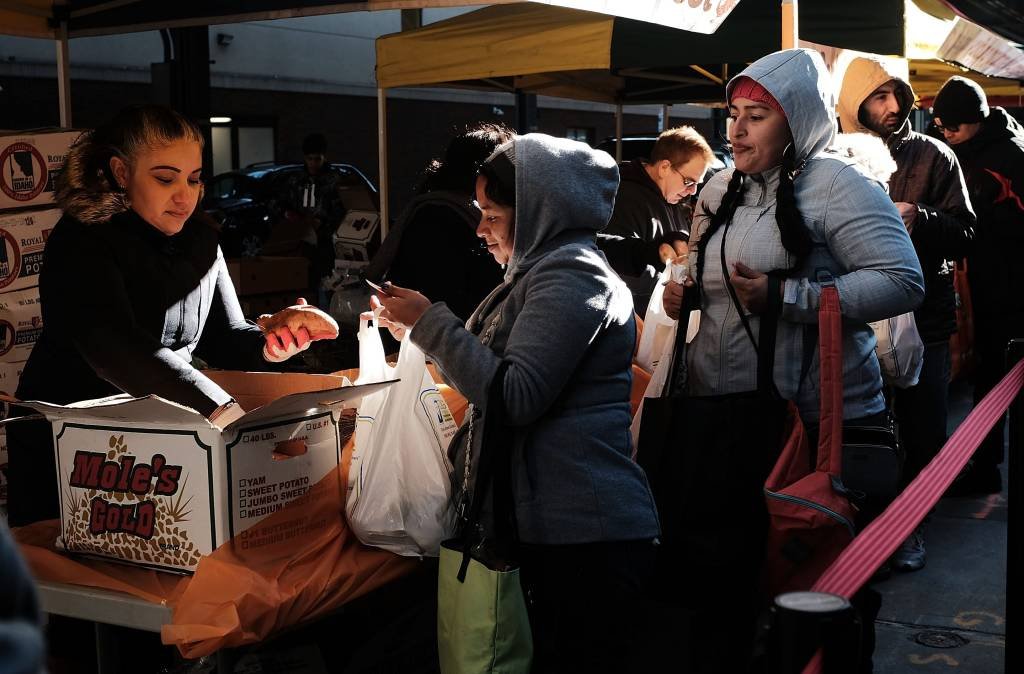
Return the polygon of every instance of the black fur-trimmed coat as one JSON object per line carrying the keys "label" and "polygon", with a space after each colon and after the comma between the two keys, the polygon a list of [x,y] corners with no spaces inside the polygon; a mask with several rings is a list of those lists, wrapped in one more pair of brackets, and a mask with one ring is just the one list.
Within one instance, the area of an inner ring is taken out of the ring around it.
{"label": "black fur-trimmed coat", "polygon": [[39,281],[44,329],[23,372],[18,397],[64,403],[124,392],[134,395],[156,394],[208,414],[231,397],[191,365],[193,352],[212,365],[223,368],[260,368],[263,338],[258,328],[245,322],[219,247],[216,230],[199,216],[193,216],[175,236],[164,235],[129,208],[123,194],[107,189],[105,177],[90,185],[78,155],[72,152],[58,186],[57,201],[65,213],[47,240]]}
{"label": "black fur-trimmed coat", "polygon": [[[199,216],[193,216],[176,236],[164,235],[132,210],[121,193],[110,189],[109,176],[87,174],[83,168],[87,148],[73,147],[64,171],[58,179],[57,204],[65,212],[47,239],[40,278],[43,329],[23,372],[16,394],[20,400],[38,400],[61,404],[125,393],[137,396],[155,394],[209,415],[231,396],[191,364],[194,353],[214,367],[229,369],[268,369],[262,357],[263,336],[258,328],[245,322],[218,244],[217,231]],[[50,428],[47,422],[30,421],[8,424],[9,474],[9,519],[13,526],[58,516],[56,473]],[[15,408],[11,415],[32,412]]]}

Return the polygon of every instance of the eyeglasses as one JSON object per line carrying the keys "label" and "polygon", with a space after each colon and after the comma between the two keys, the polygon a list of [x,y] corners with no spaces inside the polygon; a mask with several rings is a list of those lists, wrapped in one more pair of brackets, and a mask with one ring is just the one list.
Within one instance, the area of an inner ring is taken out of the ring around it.
{"label": "eyeglasses", "polygon": [[946,132],[957,133],[960,128],[960,124],[941,125],[936,122],[936,128],[941,132]]}
{"label": "eyeglasses", "polygon": [[697,185],[700,181],[689,178],[684,175],[678,170],[673,166],[672,169],[675,172],[683,179],[683,184],[685,188],[691,188]]}

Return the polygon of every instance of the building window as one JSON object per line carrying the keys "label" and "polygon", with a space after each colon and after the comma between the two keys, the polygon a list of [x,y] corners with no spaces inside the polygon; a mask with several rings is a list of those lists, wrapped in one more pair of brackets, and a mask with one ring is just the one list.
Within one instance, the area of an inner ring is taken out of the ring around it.
{"label": "building window", "polygon": [[253,120],[237,121],[230,118],[212,118],[212,138],[213,170],[214,174],[219,174],[227,171],[240,169],[252,164],[262,162],[271,162],[275,161],[275,129],[273,125]]}
{"label": "building window", "polygon": [[566,137],[570,139],[590,144],[593,144],[595,133],[595,129],[592,127],[569,127],[566,132]]}

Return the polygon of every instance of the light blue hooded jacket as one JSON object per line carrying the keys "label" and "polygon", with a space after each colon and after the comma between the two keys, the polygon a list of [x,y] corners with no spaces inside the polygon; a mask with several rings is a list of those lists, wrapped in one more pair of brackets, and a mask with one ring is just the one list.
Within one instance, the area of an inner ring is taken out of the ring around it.
{"label": "light blue hooded jacket", "polygon": [[[447,380],[473,404],[485,408],[489,385],[501,360],[509,362],[504,382],[504,400],[513,439],[513,488],[519,536],[525,543],[566,544],[652,539],[659,531],[653,499],[643,471],[631,460],[630,412],[631,364],[636,334],[631,293],[596,246],[596,235],[609,221],[619,179],[618,169],[611,157],[580,142],[529,133],[497,149],[514,159],[516,187],[516,207],[513,250],[502,285],[484,299],[465,326],[443,303],[432,304],[415,325],[409,338],[433,358]],[[474,446],[484,434],[474,427]],[[462,476],[462,465],[456,465],[455,475]]]}
{"label": "light blue hooded jacket", "polygon": [[[911,311],[921,303],[924,293],[922,272],[913,245],[895,207],[882,186],[859,171],[852,162],[824,152],[836,134],[832,84],[821,57],[812,50],[796,49],[777,52],[758,60],[740,74],[758,81],[783,107],[792,133],[797,165],[804,164],[794,181],[796,205],[811,233],[813,248],[805,263],[785,280],[783,306],[778,328],[774,380],[783,397],[797,401],[804,422],[816,423],[820,412],[816,332],[819,294],[818,272],[825,269],[835,278],[844,317],[843,354],[844,418],[851,419],[878,413],[885,409],[873,331],[866,323]],[[726,287],[719,257],[724,226],[712,235],[704,263],[700,329],[687,351],[691,395],[718,395],[756,390],[757,356]],[[775,216],[780,167],[749,177],[728,231],[725,249],[728,270],[738,261],[762,273],[790,268],[795,262],[783,247]],[[700,193],[690,241],[699,241],[722,200],[733,170],[718,172]],[[805,343],[815,353],[803,381]],[[751,326],[756,336],[760,320],[751,316]]]}

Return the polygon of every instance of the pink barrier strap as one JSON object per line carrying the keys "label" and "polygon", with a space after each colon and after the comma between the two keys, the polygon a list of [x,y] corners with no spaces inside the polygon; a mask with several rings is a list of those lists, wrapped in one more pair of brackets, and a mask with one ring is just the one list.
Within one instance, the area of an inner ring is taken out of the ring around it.
{"label": "pink barrier strap", "polygon": [[[862,587],[881,565],[910,534],[939,500],[997,421],[1007,410],[1024,385],[1024,360],[1016,364],[997,386],[993,388],[960,425],[936,456],[889,506],[886,510],[862,531],[820,577],[811,589],[850,598]],[[820,650],[806,667],[803,674],[818,674],[821,666]]]}

